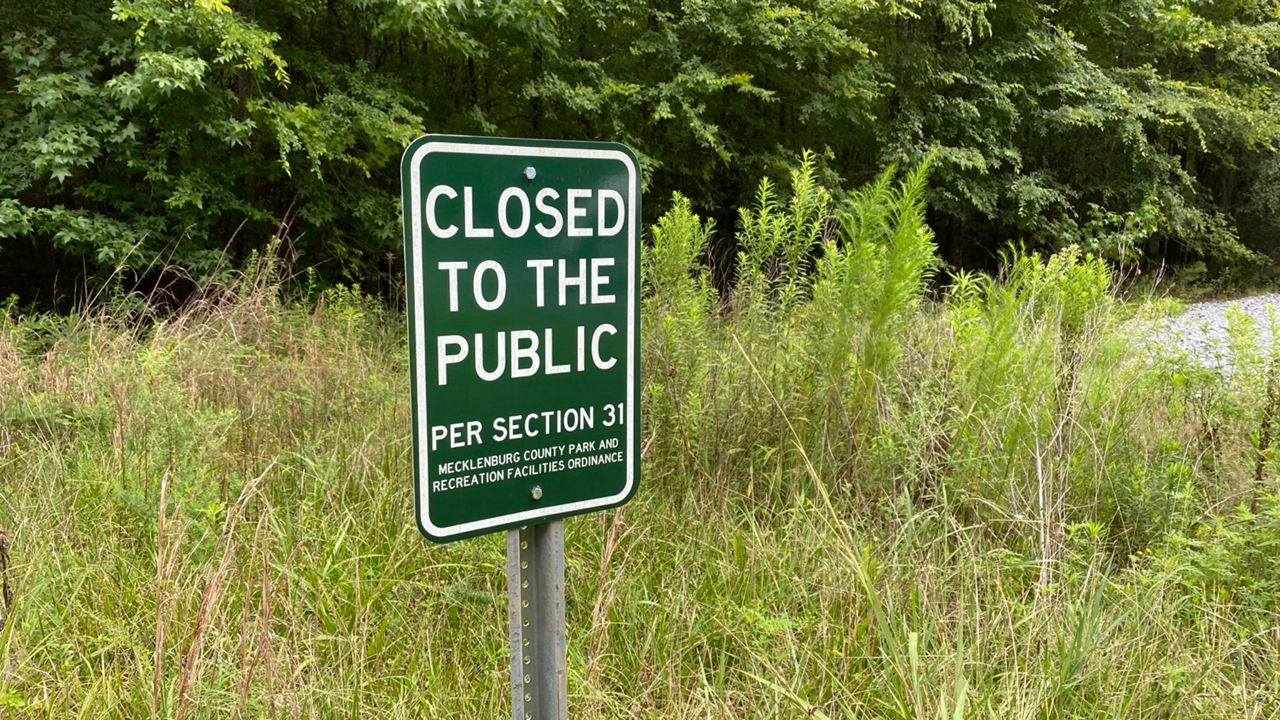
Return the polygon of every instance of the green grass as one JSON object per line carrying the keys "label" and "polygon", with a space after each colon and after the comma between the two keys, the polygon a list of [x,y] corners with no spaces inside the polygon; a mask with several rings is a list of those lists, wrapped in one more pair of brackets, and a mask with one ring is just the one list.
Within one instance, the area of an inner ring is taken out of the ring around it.
{"label": "green grass", "polygon": [[[714,296],[699,260],[711,230],[680,201],[656,229],[646,259],[644,483],[626,509],[566,521],[569,687],[573,718],[1280,718],[1280,516],[1271,443],[1268,356],[1247,357],[1230,377],[1173,357],[1150,362],[1123,323],[1136,309],[1112,300],[1106,267],[1071,251],[1049,258],[1011,256],[999,277],[960,276],[941,299],[925,299],[934,253],[920,214],[921,171],[896,184],[887,176],[839,207],[801,168],[786,198],[770,187],[744,216],[744,255],[727,307]],[[0,527],[10,535],[8,579],[14,591],[0,639],[0,718],[498,718],[508,714],[503,539],[498,535],[435,547],[418,536],[412,520],[404,318],[351,291],[330,291],[314,302],[283,302],[267,273],[160,322],[137,323],[105,311],[67,318],[0,316]]]}

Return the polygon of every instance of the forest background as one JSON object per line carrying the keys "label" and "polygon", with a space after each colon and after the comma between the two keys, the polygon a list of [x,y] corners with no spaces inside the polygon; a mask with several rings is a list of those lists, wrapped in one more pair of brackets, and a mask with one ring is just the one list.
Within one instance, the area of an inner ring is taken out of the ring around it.
{"label": "forest background", "polygon": [[[1130,264],[1171,262],[1225,282],[1269,277],[1268,258],[1280,252],[1280,110],[1276,99],[1280,5],[1270,1],[1092,0],[909,0],[902,2],[738,0],[512,0],[488,3],[459,0],[120,0],[113,2],[0,1],[0,287],[41,308],[65,307],[108,274],[131,289],[162,284],[175,291],[227,273],[273,237],[320,278],[387,294],[399,269],[398,164],[405,143],[424,132],[615,140],[630,144],[643,160],[649,221],[671,208],[673,190],[689,198],[695,211],[730,229],[762,176],[784,180],[806,149],[815,151],[819,180],[836,192],[865,183],[891,164],[909,168],[934,153],[926,203],[945,268],[993,269],[1006,245],[1053,251],[1074,244],[1099,257]],[[736,242],[727,232],[707,249],[716,285],[725,288]]]}

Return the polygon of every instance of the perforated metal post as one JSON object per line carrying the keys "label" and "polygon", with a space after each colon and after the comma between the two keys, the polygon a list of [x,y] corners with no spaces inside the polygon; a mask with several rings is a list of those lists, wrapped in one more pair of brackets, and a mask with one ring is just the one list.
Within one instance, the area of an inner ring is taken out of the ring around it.
{"label": "perforated metal post", "polygon": [[567,720],[567,683],[564,584],[564,540],[562,519],[507,532],[507,562],[513,720]]}

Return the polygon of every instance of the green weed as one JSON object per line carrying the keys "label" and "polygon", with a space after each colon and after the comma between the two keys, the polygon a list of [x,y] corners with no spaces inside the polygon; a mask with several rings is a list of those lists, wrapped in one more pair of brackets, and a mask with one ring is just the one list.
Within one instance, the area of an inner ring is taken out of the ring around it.
{"label": "green weed", "polygon": [[[1113,299],[1108,267],[1076,249],[1046,257],[1012,253],[998,275],[958,274],[938,299],[927,294],[937,261],[921,203],[927,168],[885,176],[838,204],[805,163],[785,188],[762,184],[757,203],[741,213],[743,253],[726,294],[713,290],[704,260],[714,227],[680,198],[656,225],[644,256],[644,482],[626,510],[571,519],[566,525],[570,701],[576,718],[1275,718],[1280,707],[1280,526],[1271,431],[1270,357],[1243,355],[1238,372],[1207,370],[1178,357],[1150,360],[1119,321],[1135,313]],[[284,298],[274,268],[260,268],[176,315],[146,321],[106,308],[67,318],[19,317],[11,304],[0,318],[0,529],[9,534],[0,651],[0,716],[16,718],[497,718],[508,712],[503,544],[496,536],[431,547],[412,526],[404,319],[350,288],[334,288],[305,303]]]}

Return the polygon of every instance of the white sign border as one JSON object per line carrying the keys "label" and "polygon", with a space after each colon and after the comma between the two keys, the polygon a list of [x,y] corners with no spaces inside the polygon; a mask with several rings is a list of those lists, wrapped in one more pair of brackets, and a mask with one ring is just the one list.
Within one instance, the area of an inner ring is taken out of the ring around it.
{"label": "white sign border", "polygon": [[[417,505],[419,526],[431,536],[442,540],[530,520],[576,513],[609,506],[624,500],[630,494],[635,482],[635,425],[639,420],[635,399],[636,367],[635,349],[637,328],[636,305],[638,292],[636,259],[638,236],[637,197],[638,171],[632,158],[622,151],[588,148],[487,144],[431,140],[418,147],[410,158],[410,232],[412,239],[413,286],[410,290],[414,311],[414,366],[416,381],[416,436],[422,443],[416,450],[415,479],[419,501]],[[627,421],[631,424],[626,433],[626,480],[621,491],[611,496],[540,508],[444,527],[434,525],[430,519],[428,477],[429,451],[425,444],[430,432],[427,421],[426,360],[422,252],[423,235],[422,226],[421,163],[431,153],[443,153],[621,161],[628,173],[628,272],[627,315],[628,333],[626,378]]]}

